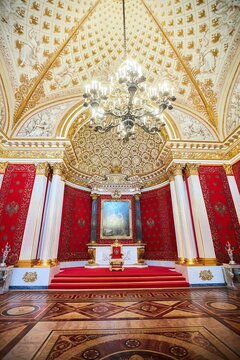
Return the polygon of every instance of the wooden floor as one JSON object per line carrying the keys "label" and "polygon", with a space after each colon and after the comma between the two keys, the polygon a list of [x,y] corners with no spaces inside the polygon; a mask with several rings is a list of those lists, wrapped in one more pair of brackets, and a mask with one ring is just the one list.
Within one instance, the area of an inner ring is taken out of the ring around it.
{"label": "wooden floor", "polygon": [[94,291],[31,291],[27,292],[13,291],[0,296],[0,359],[25,360],[36,359],[81,360],[139,360],[182,359],[186,360],[217,359],[231,360],[239,359],[240,349],[240,291],[223,288],[202,288],[198,289],[140,290]]}

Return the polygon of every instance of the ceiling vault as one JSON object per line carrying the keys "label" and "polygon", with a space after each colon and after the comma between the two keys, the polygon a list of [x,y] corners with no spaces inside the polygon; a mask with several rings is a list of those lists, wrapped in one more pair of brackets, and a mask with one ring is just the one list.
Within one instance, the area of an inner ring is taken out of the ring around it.
{"label": "ceiling vault", "polygon": [[51,68],[56,60],[60,55],[64,49],[69,43],[73,37],[73,36],[77,34],[81,27],[88,18],[93,12],[94,11],[101,0],[97,0],[80,22],[80,23],[73,27],[68,37],[58,49],[53,53],[51,58],[47,60],[46,64],[41,68],[41,70],[34,83],[30,90],[20,105],[15,113],[14,120],[14,124],[16,124],[19,120],[25,111],[27,110],[29,101],[34,94],[40,84],[44,79],[48,72]]}
{"label": "ceiling vault", "polygon": [[168,34],[167,33],[156,18],[151,10],[146,3],[145,0],[141,0],[144,6],[149,14],[153,19],[162,34],[166,40],[173,51],[175,55],[181,64],[187,75],[201,99],[203,103],[208,117],[210,122],[215,126],[213,127],[217,127],[218,123],[217,115],[215,111],[209,104],[204,94],[200,88],[195,78],[191,69],[190,68],[189,64],[186,64],[182,57],[180,53],[175,47],[169,38]]}

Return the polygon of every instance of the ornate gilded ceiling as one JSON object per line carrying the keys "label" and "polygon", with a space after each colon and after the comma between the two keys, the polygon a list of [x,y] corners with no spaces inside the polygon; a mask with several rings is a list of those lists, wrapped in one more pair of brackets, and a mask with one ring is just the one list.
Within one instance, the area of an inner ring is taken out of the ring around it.
{"label": "ornate gilded ceiling", "polygon": [[[240,4],[238,0],[125,0],[126,11],[127,55],[141,63],[149,84],[157,84],[166,78],[173,87],[177,100],[173,111],[164,113],[166,129],[162,135],[151,136],[139,130],[136,140],[125,144],[117,141],[113,134],[97,134],[87,126],[90,114],[83,110],[81,96],[85,85],[94,78],[105,80],[124,60],[122,13],[122,0],[0,0],[0,26],[1,72],[0,103],[1,157],[7,157],[10,148],[12,157],[27,157],[26,142],[29,149],[29,157],[35,157],[34,147],[41,148],[45,158],[56,158],[62,153],[71,178],[85,183],[95,174],[103,175],[109,172],[114,164],[120,165],[127,175],[141,175],[147,181],[157,181],[167,163],[180,151],[183,157],[186,150],[190,158],[206,158],[206,147],[210,158],[230,156],[228,150],[234,155],[233,147],[237,149],[239,126],[239,64]],[[216,148],[220,151],[215,157]]]}

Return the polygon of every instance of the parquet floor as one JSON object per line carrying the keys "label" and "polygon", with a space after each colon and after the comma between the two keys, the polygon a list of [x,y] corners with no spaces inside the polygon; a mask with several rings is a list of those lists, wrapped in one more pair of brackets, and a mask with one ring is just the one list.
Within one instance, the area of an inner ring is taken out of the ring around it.
{"label": "parquet floor", "polygon": [[190,360],[214,359],[239,359],[240,349],[240,291],[223,288],[194,289],[91,291],[28,291],[13,291],[0,296],[0,359],[23,360],[37,359],[84,360],[136,360],[179,359]]}

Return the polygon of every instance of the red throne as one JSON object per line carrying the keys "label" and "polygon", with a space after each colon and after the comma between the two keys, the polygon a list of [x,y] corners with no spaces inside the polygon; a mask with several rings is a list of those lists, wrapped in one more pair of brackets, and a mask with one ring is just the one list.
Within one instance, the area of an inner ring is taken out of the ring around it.
{"label": "red throne", "polygon": [[111,246],[110,263],[110,271],[115,270],[119,270],[123,271],[124,270],[123,265],[123,260],[122,255],[123,257],[122,250],[122,245],[117,241],[119,240],[115,240],[115,241]]}

